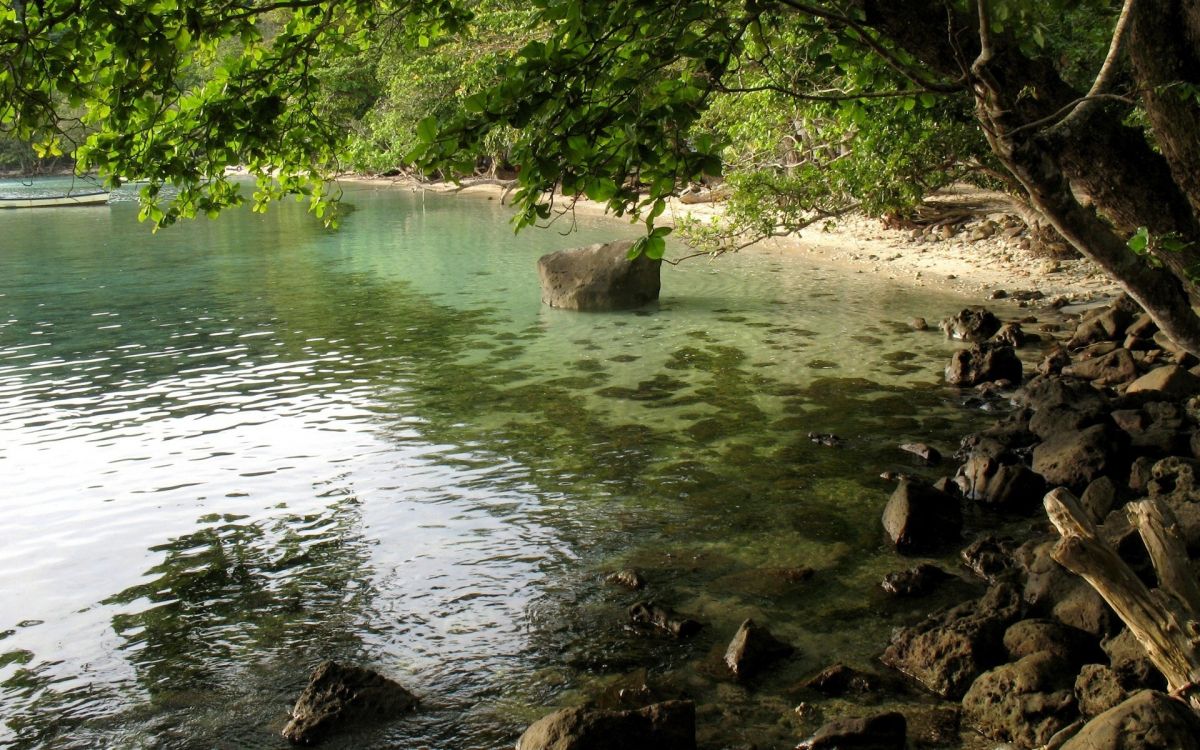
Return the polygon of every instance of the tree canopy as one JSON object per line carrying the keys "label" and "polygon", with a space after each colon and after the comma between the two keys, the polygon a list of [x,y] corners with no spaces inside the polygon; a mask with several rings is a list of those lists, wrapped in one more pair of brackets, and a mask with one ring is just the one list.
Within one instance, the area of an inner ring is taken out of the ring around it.
{"label": "tree canopy", "polygon": [[[1200,249],[1200,0],[675,0],[538,0],[520,5],[497,0],[423,0],[377,3],[331,0],[160,0],[143,4],[82,0],[17,0],[0,6],[0,129],[52,154],[71,146],[81,168],[98,170],[110,179],[146,178],[144,216],[160,225],[241,201],[224,169],[239,164],[259,177],[255,206],[290,193],[310,196],[314,213],[335,221],[324,180],[351,161],[379,166],[390,160],[449,177],[472,173],[485,156],[516,167],[518,225],[547,220],[561,204],[582,195],[648,222],[639,250],[658,256],[666,230],[653,222],[678,190],[724,175],[735,192],[729,211],[736,235],[751,239],[862,206],[873,212],[904,211],[931,189],[971,173],[1004,186],[1078,251],[1098,262],[1184,347],[1200,354],[1200,321],[1194,310]],[[176,198],[162,201],[158,188],[169,182],[180,189]]]}

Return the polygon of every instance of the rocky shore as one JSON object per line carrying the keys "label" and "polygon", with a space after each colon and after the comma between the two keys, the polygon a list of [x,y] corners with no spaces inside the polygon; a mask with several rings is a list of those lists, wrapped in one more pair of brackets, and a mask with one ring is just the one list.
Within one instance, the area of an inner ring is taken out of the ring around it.
{"label": "rocky shore", "polygon": [[[796,737],[797,749],[1036,748],[1075,750],[1200,749],[1200,717],[1181,696],[1168,694],[1168,682],[1139,640],[1094,587],[1055,560],[1060,534],[1047,519],[1042,499],[1057,492],[1074,499],[1098,535],[1148,587],[1159,586],[1154,561],[1130,515],[1135,502],[1150,497],[1179,521],[1174,529],[1192,557],[1200,550],[1200,362],[1161,335],[1148,317],[1082,261],[1054,261],[1021,277],[1002,258],[1014,256],[1020,233],[998,233],[1003,217],[984,214],[962,240],[883,230],[876,238],[852,220],[836,231],[855,233],[850,244],[835,235],[807,246],[799,239],[790,251],[822,253],[832,262],[858,264],[917,283],[934,283],[936,275],[956,280],[1003,302],[993,311],[972,307],[940,324],[945,335],[964,343],[945,368],[946,385],[965,390],[999,416],[991,427],[964,437],[948,472],[934,481],[901,475],[881,514],[882,531],[902,556],[958,552],[958,567],[922,563],[899,568],[879,583],[890,596],[918,601],[936,591],[974,592],[896,632],[880,646],[877,669],[848,668],[830,653],[828,665],[802,685],[795,715],[821,717],[824,702],[837,701],[836,721],[814,720],[810,734]],[[697,707],[684,695],[663,695],[645,686],[620,692],[618,705],[585,705],[553,712],[532,724],[516,743],[519,750],[606,748],[670,750],[711,746],[697,736]],[[792,647],[749,619],[731,638],[722,663],[729,679],[744,680],[789,657]],[[646,599],[629,608],[628,627],[658,638],[689,638],[705,625]],[[340,695],[349,703],[328,709],[336,716],[369,717],[374,708],[355,707],[357,689],[323,686],[321,702]],[[610,574],[608,584],[640,591],[646,579],[638,570]],[[398,685],[399,700],[377,701],[391,718],[416,704]],[[310,717],[313,696],[302,697],[292,724],[333,725]],[[901,448],[931,466],[942,460],[930,446],[909,443]],[[989,530],[964,521],[982,514],[993,521]],[[970,239],[988,221],[995,226]],[[996,263],[980,269],[980,256]]]}

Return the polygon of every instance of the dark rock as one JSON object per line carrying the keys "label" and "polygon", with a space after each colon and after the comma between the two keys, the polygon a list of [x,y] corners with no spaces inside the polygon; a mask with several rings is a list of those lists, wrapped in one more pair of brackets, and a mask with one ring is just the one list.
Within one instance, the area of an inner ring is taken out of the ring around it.
{"label": "dark rock", "polygon": [[905,717],[897,712],[888,712],[867,718],[844,719],[828,723],[810,738],[797,746],[797,750],[904,750],[907,739],[907,723]]}
{"label": "dark rock", "polygon": [[910,569],[887,574],[881,582],[881,586],[886,593],[901,596],[920,596],[931,592],[937,584],[952,577],[951,575],[937,566],[929,563],[923,563]]}
{"label": "dark rock", "polygon": [[891,496],[884,510],[882,521],[889,538],[901,553],[916,553],[936,549],[958,540],[962,526],[961,508],[957,499],[926,484],[911,480],[902,480]]}
{"label": "dark rock", "polygon": [[982,342],[992,337],[1001,327],[1001,322],[994,314],[982,307],[968,307],[952,317],[941,320],[940,327],[947,338],[963,340],[969,342]]}
{"label": "dark rock", "polygon": [[1030,340],[1030,336],[1023,331],[1019,323],[1010,322],[1003,325],[993,337],[993,341],[998,344],[1015,348],[1020,348]]}
{"label": "dark rock", "polygon": [[1126,390],[1127,395],[1150,391],[1154,391],[1165,398],[1175,400],[1182,400],[1200,392],[1200,378],[1177,365],[1167,365],[1153,370],[1133,381]]}
{"label": "dark rock", "polygon": [[1117,487],[1111,478],[1107,476],[1100,476],[1089,484],[1080,497],[1080,502],[1082,506],[1089,514],[1094,522],[1101,523],[1116,506],[1117,498]]}
{"label": "dark rock", "polygon": [[1009,296],[1007,291],[1002,289],[996,289],[989,295],[989,299],[995,300],[1007,298]]}
{"label": "dark rock", "polygon": [[1065,486],[1077,492],[1082,491],[1089,482],[1114,469],[1114,459],[1121,447],[1113,430],[1104,425],[1095,425],[1078,431],[1053,434],[1034,449],[1032,456],[1033,470],[1042,476],[1051,486]]}
{"label": "dark rock", "polygon": [[1030,407],[1035,413],[1056,407],[1065,407],[1087,413],[1102,413],[1108,404],[1108,399],[1098,390],[1085,382],[1054,376],[1039,376],[1030,380],[1014,400],[1017,406]]}
{"label": "dark rock", "polygon": [[1016,546],[1011,539],[1001,539],[990,533],[978,538],[959,553],[964,565],[976,575],[989,583],[994,583],[1003,575],[1014,568],[1016,563],[1012,556]]}
{"label": "dark rock", "polygon": [[547,254],[538,259],[538,268],[542,290],[542,301],[552,307],[584,311],[629,309],[639,307],[659,298],[661,260],[653,260],[643,255],[632,261],[626,257],[633,241],[617,241]]}
{"label": "dark rock", "polygon": [[803,684],[804,687],[830,697],[839,697],[851,693],[866,693],[877,689],[880,679],[875,675],[860,671],[841,663],[836,663],[826,668]]}
{"label": "dark rock", "polygon": [[1100,384],[1111,385],[1130,381],[1137,377],[1138,372],[1137,365],[1128,349],[1118,348],[1111,352],[1095,358],[1078,361],[1062,369],[1062,375],[1075,377]]}
{"label": "dark rock", "polygon": [[957,705],[938,705],[905,707],[905,713],[908,724],[908,732],[913,748],[919,748],[936,747],[934,748],[957,747],[961,744],[961,708]]}
{"label": "dark rock", "polygon": [[1200,750],[1200,717],[1183,703],[1158,692],[1142,691],[1113,708],[1093,718],[1072,738],[1062,746],[1061,750]]}
{"label": "dark rock", "polygon": [[395,682],[367,669],[325,661],[314,670],[307,685],[292,710],[292,717],[282,732],[282,736],[294,744],[309,745],[314,744],[346,723],[394,719],[412,710],[419,701],[414,695]]}
{"label": "dark rock", "polygon": [[973,386],[988,382],[1005,380],[1015,383],[1020,383],[1023,377],[1022,363],[1011,346],[1005,346],[986,343],[974,345],[970,348],[956,351],[945,369],[945,377],[948,384],[960,386]]}
{"label": "dark rock", "polygon": [[1114,637],[1103,642],[1102,647],[1109,658],[1109,665],[1121,686],[1129,692],[1148,688],[1153,689],[1161,689],[1166,687],[1165,679],[1151,661],[1144,648],[1127,628],[1122,630]]}
{"label": "dark rock", "polygon": [[1004,645],[1011,659],[1016,660],[1034,653],[1043,652],[1050,653],[1074,671],[1085,664],[1106,662],[1107,658],[1094,635],[1049,619],[1026,619],[1018,622],[1009,627],[1004,636]]}
{"label": "dark rock", "polygon": [[657,605],[653,601],[635,603],[629,610],[629,616],[634,626],[643,629],[658,629],[677,638],[684,638],[692,636],[702,628],[702,624],[694,620],[680,615],[669,608]]}
{"label": "dark rock", "polygon": [[842,443],[842,439],[837,435],[830,433],[825,433],[809,432],[807,436],[812,442],[829,447],[839,447]]}
{"label": "dark rock", "polygon": [[881,658],[883,663],[907,675],[938,695],[950,699],[959,699],[979,674],[1002,661],[1004,657],[1003,635],[1007,628],[1020,617],[1021,609],[1019,594],[1010,584],[1001,583],[994,586],[979,600],[965,603],[938,614],[932,615],[917,625],[897,631]]}
{"label": "dark rock", "polygon": [[1122,687],[1116,674],[1110,667],[1100,664],[1087,664],[1082,667],[1076,679],[1074,689],[1080,711],[1086,717],[1095,716],[1116,706],[1128,697],[1127,691]]}
{"label": "dark rock", "polygon": [[1182,367],[1189,368],[1196,364],[1196,357],[1182,347],[1177,344],[1168,336],[1164,332],[1160,331],[1154,334],[1152,338],[1153,343],[1170,355],[1174,359],[1176,364]]}
{"label": "dark rock", "polygon": [[1152,339],[1154,335],[1158,331],[1158,327],[1148,314],[1143,313],[1131,324],[1125,329],[1125,336],[1137,339]]}
{"label": "dark rock", "polygon": [[1175,456],[1170,456],[1154,463],[1146,489],[1151,497],[1161,500],[1171,509],[1179,523],[1178,530],[1190,552],[1200,554],[1200,487],[1197,483],[1197,474],[1200,469],[1200,463],[1192,459]]}
{"label": "dark rock", "polygon": [[1010,512],[1025,512],[1039,507],[1047,488],[1042,477],[1020,464],[1003,464],[986,456],[972,455],[959,470],[955,479],[964,497],[978,501],[982,504],[997,509]]}
{"label": "dark rock", "polygon": [[1141,454],[1163,455],[1184,451],[1187,445],[1186,437],[1182,430],[1184,423],[1184,415],[1178,405],[1170,402],[1149,401],[1139,409],[1124,409],[1113,411],[1111,415],[1112,420],[1129,438],[1130,445],[1133,450]]}
{"label": "dark rock", "polygon": [[690,701],[668,701],[650,705],[638,710],[612,711],[575,707],[557,711],[533,723],[517,741],[516,750],[609,750],[616,747],[625,750],[695,750],[695,705]]}
{"label": "dark rock", "polygon": [[1057,375],[1071,362],[1070,357],[1065,348],[1060,345],[1055,345],[1046,355],[1036,368],[1038,373],[1042,375]]}
{"label": "dark rock", "polygon": [[919,331],[923,331],[928,330],[929,327],[927,321],[921,317],[917,317],[910,320],[909,324],[912,329]]}
{"label": "dark rock", "polygon": [[1153,458],[1142,456],[1134,460],[1130,467],[1128,486],[1132,492],[1139,495],[1147,491],[1148,485],[1152,478],[1152,469],[1155,462]]}
{"label": "dark rock", "polygon": [[777,639],[765,628],[754,623],[753,620],[747,619],[741,625],[725,652],[724,661],[732,673],[739,678],[749,678],[774,662],[791,655],[795,649],[790,645]]}
{"label": "dark rock", "polygon": [[914,456],[921,461],[924,465],[933,466],[937,464],[941,461],[942,457],[939,451],[932,447],[924,443],[904,443],[899,446],[900,450],[904,451]]}
{"label": "dark rock", "polygon": [[974,682],[962,700],[965,721],[985,736],[995,740],[1012,742],[1018,746],[1031,748],[1046,744],[1055,734],[1076,720],[1078,713],[1072,684],[1074,673],[1066,669],[1061,661],[1048,652],[1037,652],[983,674]]}
{"label": "dark rock", "polygon": [[1068,344],[1069,348],[1073,349],[1103,340],[1118,340],[1124,338],[1126,329],[1142,311],[1127,295],[1122,295],[1108,307],[1093,310],[1084,315],[1077,327],[1074,335]]}
{"label": "dark rock", "polygon": [[645,586],[645,581],[638,571],[631,569],[624,569],[611,573],[605,577],[605,581],[608,583],[625,587],[634,590],[639,590]]}
{"label": "dark rock", "polygon": [[1051,554],[1055,541],[1032,541],[1022,545],[1013,555],[1026,577],[1022,596],[1034,615],[1052,617],[1063,623],[1103,638],[1115,631],[1117,618],[1102,598],[1086,581],[1065,569],[1052,559]]}

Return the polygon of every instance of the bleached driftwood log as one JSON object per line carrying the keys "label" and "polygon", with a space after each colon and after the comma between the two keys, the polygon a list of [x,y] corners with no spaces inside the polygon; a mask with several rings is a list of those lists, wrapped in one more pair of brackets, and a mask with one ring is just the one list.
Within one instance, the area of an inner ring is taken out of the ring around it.
{"label": "bleached driftwood log", "polygon": [[1150,590],[1100,535],[1097,528],[1072,494],[1064,488],[1058,488],[1045,495],[1044,504],[1050,519],[1062,537],[1052,552],[1053,559],[1088,581],[1113,609],[1147,651],[1149,658],[1167,679],[1170,693],[1188,701],[1193,709],[1200,711],[1200,586],[1191,570],[1184,544],[1177,531],[1178,522],[1169,508],[1151,498],[1127,505],[1129,520],[1138,531],[1150,555],[1159,583],[1158,589]]}

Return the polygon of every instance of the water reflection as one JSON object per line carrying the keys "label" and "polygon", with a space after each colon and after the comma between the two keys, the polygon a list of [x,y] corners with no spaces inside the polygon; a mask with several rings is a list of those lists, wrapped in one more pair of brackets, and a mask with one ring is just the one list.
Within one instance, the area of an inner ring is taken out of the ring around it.
{"label": "water reflection", "polygon": [[[673,270],[661,305],[638,313],[575,315],[541,307],[530,263],[542,250],[591,239],[522,235],[517,245],[492,206],[363,193],[345,231],[329,236],[286,207],[264,217],[236,214],[151,237],[120,205],[103,215],[52,215],[55,232],[25,215],[0,217],[0,236],[23,238],[0,256],[0,476],[11,492],[1,507],[7,544],[0,553],[0,704],[6,717],[0,739],[17,747],[270,747],[307,672],[321,658],[343,658],[379,667],[426,698],[418,715],[334,741],[330,747],[503,747],[548,704],[594,698],[646,673],[663,693],[697,697],[712,743],[732,741],[714,728],[730,716],[765,716],[788,701],[788,687],[832,652],[861,656],[898,618],[867,593],[893,561],[879,546],[880,470],[910,467],[894,447],[905,440],[951,437],[971,421],[932,380],[947,347],[935,336],[916,335],[895,320],[952,310],[956,299],[919,298],[767,256]],[[721,678],[714,662],[741,617],[755,616],[801,647],[801,656],[748,693]],[[646,571],[652,596],[708,624],[696,640],[667,643],[634,635],[621,624],[635,595],[600,584],[602,572],[628,563]],[[841,434],[840,449],[814,444],[809,431]],[[763,746],[787,734],[776,713]]]}

